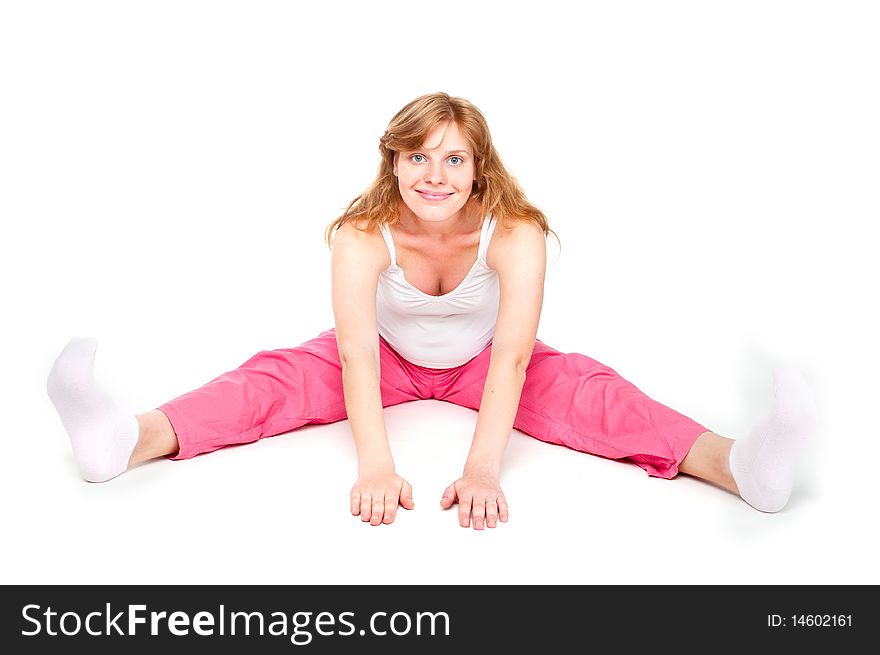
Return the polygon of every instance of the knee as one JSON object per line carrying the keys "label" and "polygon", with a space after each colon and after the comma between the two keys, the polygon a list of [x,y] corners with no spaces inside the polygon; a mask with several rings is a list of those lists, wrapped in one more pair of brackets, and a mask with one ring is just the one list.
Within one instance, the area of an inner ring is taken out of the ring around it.
{"label": "knee", "polygon": [[605,378],[619,377],[616,371],[592,358],[579,353],[567,353],[561,356],[563,370],[570,375],[576,377],[607,377]]}
{"label": "knee", "polygon": [[301,379],[307,367],[306,360],[307,356],[292,350],[265,350],[259,351],[237,369],[238,372],[253,381],[262,379],[267,377],[277,382]]}

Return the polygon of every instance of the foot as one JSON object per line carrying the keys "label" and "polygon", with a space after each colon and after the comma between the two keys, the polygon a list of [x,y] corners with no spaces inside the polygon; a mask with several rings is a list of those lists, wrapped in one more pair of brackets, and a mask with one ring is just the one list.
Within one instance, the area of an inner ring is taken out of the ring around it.
{"label": "foot", "polygon": [[735,441],[729,454],[729,466],[741,497],[754,508],[764,512],[776,512],[782,509],[788,501],[792,490],[796,465],[805,443],[816,429],[818,416],[810,389],[798,368],[785,366],[774,369],[774,405],[768,417],[753,428],[749,436]]}
{"label": "foot", "polygon": [[130,456],[138,439],[139,427],[135,415],[121,411],[113,400],[99,388],[93,376],[93,366],[97,343],[94,339],[76,337],[70,341],[55,361],[47,381],[47,391],[71,440],[75,459],[81,474],[87,481],[102,482],[113,478],[126,470]]}

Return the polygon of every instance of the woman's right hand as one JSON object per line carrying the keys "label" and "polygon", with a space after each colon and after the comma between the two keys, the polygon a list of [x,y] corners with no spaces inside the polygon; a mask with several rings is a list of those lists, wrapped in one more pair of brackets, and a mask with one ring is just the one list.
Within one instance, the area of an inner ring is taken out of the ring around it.
{"label": "woman's right hand", "polygon": [[361,473],[350,493],[350,507],[352,515],[361,517],[362,522],[368,522],[372,525],[388,524],[392,523],[396,515],[398,504],[402,505],[405,509],[413,509],[412,486],[392,469],[378,468],[367,470]]}

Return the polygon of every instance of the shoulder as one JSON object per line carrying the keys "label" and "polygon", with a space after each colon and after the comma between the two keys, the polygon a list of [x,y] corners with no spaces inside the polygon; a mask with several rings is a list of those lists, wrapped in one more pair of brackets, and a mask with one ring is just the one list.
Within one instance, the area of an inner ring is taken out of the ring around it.
{"label": "shoulder", "polygon": [[331,251],[334,260],[343,259],[381,271],[390,266],[390,254],[378,226],[369,227],[366,221],[356,223],[348,222],[339,227],[334,234]]}
{"label": "shoulder", "polygon": [[487,263],[490,268],[500,271],[512,265],[517,265],[525,261],[531,261],[542,266],[546,259],[546,241],[544,233],[540,226],[535,222],[530,220],[520,220],[514,222],[506,228],[499,219],[496,223],[486,256]]}

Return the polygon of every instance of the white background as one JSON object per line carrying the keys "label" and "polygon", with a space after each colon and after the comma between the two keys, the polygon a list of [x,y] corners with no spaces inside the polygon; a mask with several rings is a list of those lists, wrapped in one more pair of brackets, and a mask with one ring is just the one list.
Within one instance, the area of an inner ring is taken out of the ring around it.
{"label": "white background", "polygon": [[[17,2],[0,8],[0,179],[3,370],[2,582],[16,583],[878,583],[875,477],[878,434],[877,262],[880,29],[876,4],[865,2],[378,2]],[[770,406],[773,364],[799,364],[815,389],[823,420],[788,508],[776,515],[759,514],[733,495],[684,475],[672,481],[650,478],[634,464],[601,459],[513,433],[501,482],[512,508],[510,523],[480,532],[457,526],[457,512],[439,510],[441,491],[460,474],[477,414],[434,400],[388,408],[385,416],[398,470],[414,487],[416,507],[390,526],[370,527],[347,513],[357,465],[347,422],[314,427],[180,462],[157,460],[102,485],[79,480],[66,434],[45,392],[45,378],[57,354],[73,335],[98,338],[95,377],[125,407],[140,413],[200,385],[264,349],[296,346],[332,325],[325,227],[374,178],[379,137],[398,108],[419,95],[440,90],[470,99],[485,113],[504,161],[562,238],[562,251],[550,240],[547,294],[538,337],[560,350],[581,352],[609,365],[650,395],[728,437],[743,436]]]}

